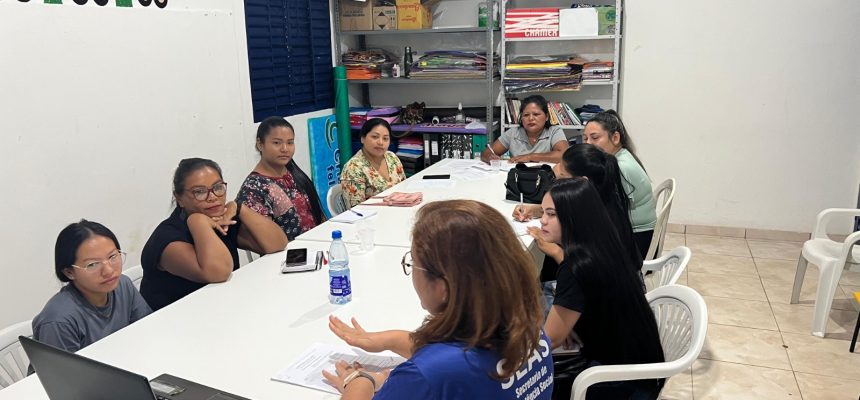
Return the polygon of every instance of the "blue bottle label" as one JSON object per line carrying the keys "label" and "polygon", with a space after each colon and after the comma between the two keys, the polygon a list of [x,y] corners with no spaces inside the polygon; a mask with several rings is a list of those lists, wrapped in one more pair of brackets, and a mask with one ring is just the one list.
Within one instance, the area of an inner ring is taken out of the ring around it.
{"label": "blue bottle label", "polygon": [[330,282],[330,294],[333,296],[347,296],[351,294],[351,283],[348,275],[342,275],[340,276],[332,276]]}

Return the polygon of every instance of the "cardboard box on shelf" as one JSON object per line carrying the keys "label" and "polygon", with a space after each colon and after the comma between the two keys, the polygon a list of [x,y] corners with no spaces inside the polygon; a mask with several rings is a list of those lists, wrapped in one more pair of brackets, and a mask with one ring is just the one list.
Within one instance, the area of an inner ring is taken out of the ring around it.
{"label": "cardboard box on shelf", "polygon": [[373,30],[374,22],[373,8],[371,0],[366,1],[342,0],[340,3],[340,28],[342,31]]}
{"label": "cardboard box on shelf", "polygon": [[384,6],[382,7],[373,7],[373,30],[392,30],[397,29],[397,8],[394,6]]}
{"label": "cardboard box on shelf", "polygon": [[505,38],[554,37],[559,37],[559,8],[522,8],[520,9],[509,9],[506,11],[505,24]]}
{"label": "cardboard box on shelf", "polygon": [[396,0],[397,14],[397,29],[428,29],[432,28],[432,6],[436,4],[440,0],[421,1],[423,0]]}

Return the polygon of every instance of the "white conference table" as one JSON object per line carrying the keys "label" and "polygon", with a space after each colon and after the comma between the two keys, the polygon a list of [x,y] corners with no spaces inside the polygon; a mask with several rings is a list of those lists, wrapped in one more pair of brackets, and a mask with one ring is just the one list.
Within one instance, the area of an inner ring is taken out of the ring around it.
{"label": "white conference table", "polygon": [[[399,261],[407,249],[399,247],[377,246],[368,254],[356,256],[357,245],[346,245],[350,251],[350,265],[353,282],[353,302],[343,306],[330,305],[328,301],[328,270],[281,275],[280,264],[284,257],[284,252],[263,257],[237,270],[228,282],[210,285],[80,351],[85,356],[152,378],[167,373],[254,400],[317,399],[338,399],[336,395],[271,380],[272,376],[295,360],[313,343],[343,344],[328,328],[328,315],[333,313],[344,318],[355,317],[367,330],[404,329],[411,330],[417,328],[426,314],[421,308],[409,276],[404,275]],[[0,391],[0,400],[48,399],[36,376],[31,376]],[[307,248],[311,259],[317,250],[328,250],[329,242],[295,240],[288,248]]]}
{"label": "white conference table", "polygon": [[[444,159],[380,194],[387,195],[396,192],[414,192],[421,191],[423,195],[423,204],[434,201],[456,199],[467,199],[476,200],[487,204],[499,211],[509,220],[518,202],[505,199],[505,184],[507,171],[498,171],[487,174],[483,179],[470,181],[462,180],[452,177],[455,186],[448,188],[414,188],[423,181],[423,176],[437,174],[450,174],[454,172],[449,166],[465,160]],[[411,247],[411,229],[415,215],[420,206],[406,207],[365,206],[360,205],[356,208],[376,210],[377,214],[367,219],[375,230],[374,243],[379,245]],[[355,224],[344,223],[329,221],[299,236],[298,239],[325,241],[331,241],[331,231],[337,229],[342,230],[344,240],[348,243],[358,243]],[[531,247],[533,240],[530,236],[524,235],[520,237],[526,247]],[[380,202],[377,198],[367,202]]]}
{"label": "white conference table", "polygon": [[[315,342],[334,344],[343,343],[328,329],[328,315],[335,314],[346,320],[354,315],[367,330],[416,329],[426,315],[412,287],[411,278],[403,274],[400,264],[401,257],[409,249],[416,208],[374,207],[378,214],[369,218],[375,228],[375,248],[367,254],[357,254],[355,225],[329,221],[297,238],[287,248],[308,248],[308,259],[313,259],[316,251],[329,249],[331,230],[342,230],[349,250],[354,296],[350,304],[338,307],[328,303],[328,270],[288,274],[279,273],[283,252],[262,257],[235,271],[229,282],[209,285],[157,312],[81,350],[80,354],[151,378],[167,373],[254,400],[313,399],[338,399],[336,395],[271,380],[272,376],[291,363]],[[453,188],[409,189],[412,182],[421,181],[423,175],[451,173],[450,161],[444,160],[382,193],[423,191],[424,203],[447,199],[473,199],[487,203],[508,217],[518,202],[505,200],[504,182],[507,174],[501,170],[474,181],[458,180]],[[0,400],[42,400],[48,398],[37,377],[31,376],[0,391]],[[529,235],[519,237],[541,266],[542,255]]]}

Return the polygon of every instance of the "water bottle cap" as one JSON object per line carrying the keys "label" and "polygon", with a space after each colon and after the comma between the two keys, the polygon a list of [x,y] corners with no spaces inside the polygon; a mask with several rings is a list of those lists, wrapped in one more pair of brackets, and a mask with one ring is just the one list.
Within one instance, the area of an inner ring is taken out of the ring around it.
{"label": "water bottle cap", "polygon": [[332,237],[332,239],[338,239],[342,238],[342,234],[340,230],[334,230],[331,235]]}

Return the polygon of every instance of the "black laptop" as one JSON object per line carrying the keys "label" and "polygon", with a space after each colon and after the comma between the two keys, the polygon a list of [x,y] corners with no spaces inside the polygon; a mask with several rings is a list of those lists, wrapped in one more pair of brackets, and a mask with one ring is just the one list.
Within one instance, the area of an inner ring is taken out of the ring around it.
{"label": "black laptop", "polygon": [[117,399],[130,400],[250,400],[237,396],[166,374],[161,375],[151,381],[145,377],[94,360],[47,345],[21,335],[19,339],[29,359],[50,400],[113,400]]}

